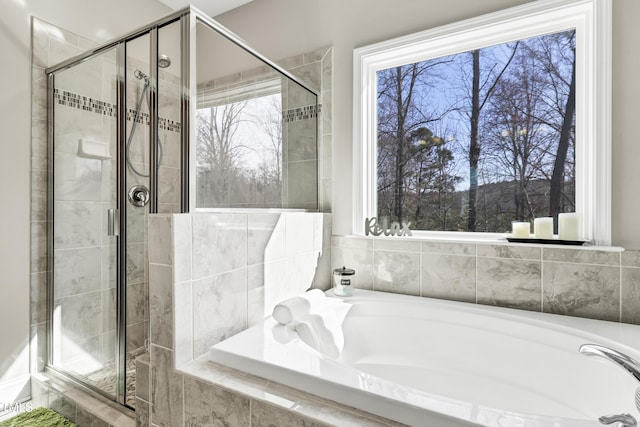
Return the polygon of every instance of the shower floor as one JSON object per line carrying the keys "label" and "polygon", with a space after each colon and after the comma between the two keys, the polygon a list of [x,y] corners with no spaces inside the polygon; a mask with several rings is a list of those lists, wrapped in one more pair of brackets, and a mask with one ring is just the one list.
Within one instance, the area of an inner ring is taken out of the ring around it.
{"label": "shower floor", "polygon": [[[115,361],[109,362],[101,369],[83,377],[86,382],[111,395],[115,395]],[[145,347],[141,347],[126,353],[126,404],[135,409],[136,366],[135,359],[146,352]]]}

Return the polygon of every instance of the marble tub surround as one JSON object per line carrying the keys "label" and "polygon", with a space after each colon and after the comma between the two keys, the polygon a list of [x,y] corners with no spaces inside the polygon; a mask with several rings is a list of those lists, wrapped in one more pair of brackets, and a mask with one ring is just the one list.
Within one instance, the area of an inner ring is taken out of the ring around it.
{"label": "marble tub surround", "polygon": [[[137,402],[141,410],[138,420],[143,425],[174,426],[183,425],[182,416],[199,418],[198,412],[191,414],[191,405],[206,404],[190,398],[201,385],[186,379],[179,368],[207,352],[210,346],[256,323],[270,313],[277,302],[313,287],[328,289],[330,282],[330,251],[331,215],[320,213],[285,212],[281,213],[220,213],[158,214],[149,216],[150,301],[151,343],[149,366],[139,363],[138,372],[142,379],[146,370],[151,380],[147,397],[143,386],[138,393]],[[227,395],[217,390],[202,392],[223,400]],[[216,412],[216,417],[223,417],[227,407],[223,405],[220,414]],[[232,418],[237,421],[245,418]]]}
{"label": "marble tub surround", "polygon": [[[206,213],[150,216],[151,326],[151,342],[172,349],[179,343],[189,343],[191,348],[175,347],[176,351],[192,356],[180,359],[187,360],[205,353],[211,345],[252,325],[270,313],[277,302],[313,287],[327,289],[330,284],[329,259],[331,214],[290,212],[286,213]],[[188,303],[172,305],[172,298]],[[187,320],[188,328],[173,319]],[[183,340],[186,332],[193,340]]]}
{"label": "marble tub surround", "polygon": [[356,270],[356,288],[399,293],[581,317],[640,324],[640,317],[637,313],[640,306],[640,251],[613,248],[609,250],[585,247],[544,247],[531,245],[458,243],[393,239],[380,239],[356,236],[332,236],[332,268],[347,266]]}
{"label": "marble tub surround", "polygon": [[272,382],[208,361],[203,357],[181,366],[180,370],[184,375],[185,400],[184,426],[209,425],[215,419],[220,421],[221,425],[238,426],[307,426],[376,427],[403,426],[396,422],[327,400],[305,392]]}
{"label": "marble tub surround", "polygon": [[640,251],[626,251],[621,254],[621,286],[620,297],[623,302],[621,308],[621,321],[627,323],[640,324]]}

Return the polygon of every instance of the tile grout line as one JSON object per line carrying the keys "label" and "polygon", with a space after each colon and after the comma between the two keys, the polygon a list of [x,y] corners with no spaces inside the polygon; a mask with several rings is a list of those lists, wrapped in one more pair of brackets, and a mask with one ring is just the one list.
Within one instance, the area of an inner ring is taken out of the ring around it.
{"label": "tile grout line", "polygon": [[475,254],[474,258],[475,266],[474,290],[475,290],[475,303],[478,304],[478,245],[474,243],[474,250]]}
{"label": "tile grout line", "polygon": [[619,257],[620,266],[619,267],[619,317],[618,321],[622,323],[622,309],[623,297],[622,292],[623,294],[622,277],[622,252],[620,252]]}
{"label": "tile grout line", "polygon": [[540,259],[541,267],[540,284],[541,312],[544,313],[544,266],[545,264],[543,260],[544,258],[544,248],[540,248]]}
{"label": "tile grout line", "polygon": [[419,275],[420,283],[419,294],[421,298],[423,295],[423,284],[424,280],[423,275],[423,263],[422,244],[420,244],[419,261]]}

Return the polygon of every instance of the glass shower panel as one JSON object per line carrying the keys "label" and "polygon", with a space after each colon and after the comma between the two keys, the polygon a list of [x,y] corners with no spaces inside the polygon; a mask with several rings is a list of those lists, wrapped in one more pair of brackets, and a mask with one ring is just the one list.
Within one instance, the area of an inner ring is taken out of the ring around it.
{"label": "glass shower panel", "polygon": [[53,184],[52,199],[54,220],[53,225],[52,258],[53,302],[51,363],[55,368],[68,372],[113,397],[115,393],[116,371],[116,305],[117,262],[116,237],[107,235],[109,212],[115,213],[117,185],[116,108],[116,93],[117,73],[115,49],[111,49],[56,74],[53,83]]}
{"label": "glass shower panel", "polygon": [[126,385],[125,396],[126,404],[133,407],[135,403],[135,358],[145,352],[145,345],[148,338],[148,262],[147,227],[149,204],[145,202],[145,195],[149,193],[150,151],[150,94],[151,90],[150,69],[150,47],[151,39],[148,32],[141,36],[126,42],[126,141],[125,145],[127,201],[122,205],[126,215],[126,231],[124,235],[126,252],[126,328],[125,381]]}
{"label": "glass shower panel", "polygon": [[[196,208],[296,208],[317,209],[316,96],[303,88],[246,50],[221,35],[202,22],[198,22],[196,33],[197,65],[196,71],[197,89],[195,152]],[[305,123],[292,123],[303,118],[297,110],[304,112]],[[288,184],[288,180],[305,179],[305,181]],[[291,112],[291,124],[286,118]]]}
{"label": "glass shower panel", "polygon": [[158,28],[158,140],[159,144],[158,191],[158,213],[181,213],[181,86],[181,27],[180,20]]}
{"label": "glass shower panel", "polygon": [[317,139],[317,121],[318,113],[317,96],[296,82],[283,76],[282,81],[283,93],[282,126],[283,156],[283,173],[284,191],[282,207],[287,208],[314,210],[318,209],[318,162]]}
{"label": "glass shower panel", "polygon": [[[117,46],[108,44],[46,70],[49,77],[51,185],[51,227],[48,239],[51,270],[48,299],[50,319],[50,367],[133,409],[135,402],[135,358],[147,351],[149,341],[170,347],[172,336],[159,328],[149,331],[150,307],[154,314],[165,312],[164,297],[149,297],[148,237],[147,228],[149,211],[174,214],[188,208],[192,196],[197,208],[292,208],[317,209],[317,96],[249,50],[210,19],[196,16],[195,44],[182,36],[191,33],[191,18],[178,13],[120,39]],[[301,63],[292,74],[317,79]],[[189,75],[184,75],[183,58],[190,63]],[[196,194],[188,194],[191,182]]]}

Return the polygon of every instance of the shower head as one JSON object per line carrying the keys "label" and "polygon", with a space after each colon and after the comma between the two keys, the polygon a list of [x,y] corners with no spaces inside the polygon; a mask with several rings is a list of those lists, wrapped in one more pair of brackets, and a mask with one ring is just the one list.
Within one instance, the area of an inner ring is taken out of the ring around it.
{"label": "shower head", "polygon": [[[166,55],[165,54],[161,54],[158,58],[157,63],[158,67],[162,68],[166,68],[170,66],[171,62],[170,58]],[[134,72],[134,77],[135,77],[140,80],[145,80],[146,83],[148,81],[148,77],[145,73],[138,69],[137,68]]]}
{"label": "shower head", "polygon": [[134,77],[135,77],[140,80],[148,80],[148,76],[140,70],[136,69],[134,72]]}
{"label": "shower head", "polygon": [[170,66],[171,64],[171,60],[167,55],[163,54],[159,55],[157,63],[158,63],[158,67],[162,68],[166,68]]}

